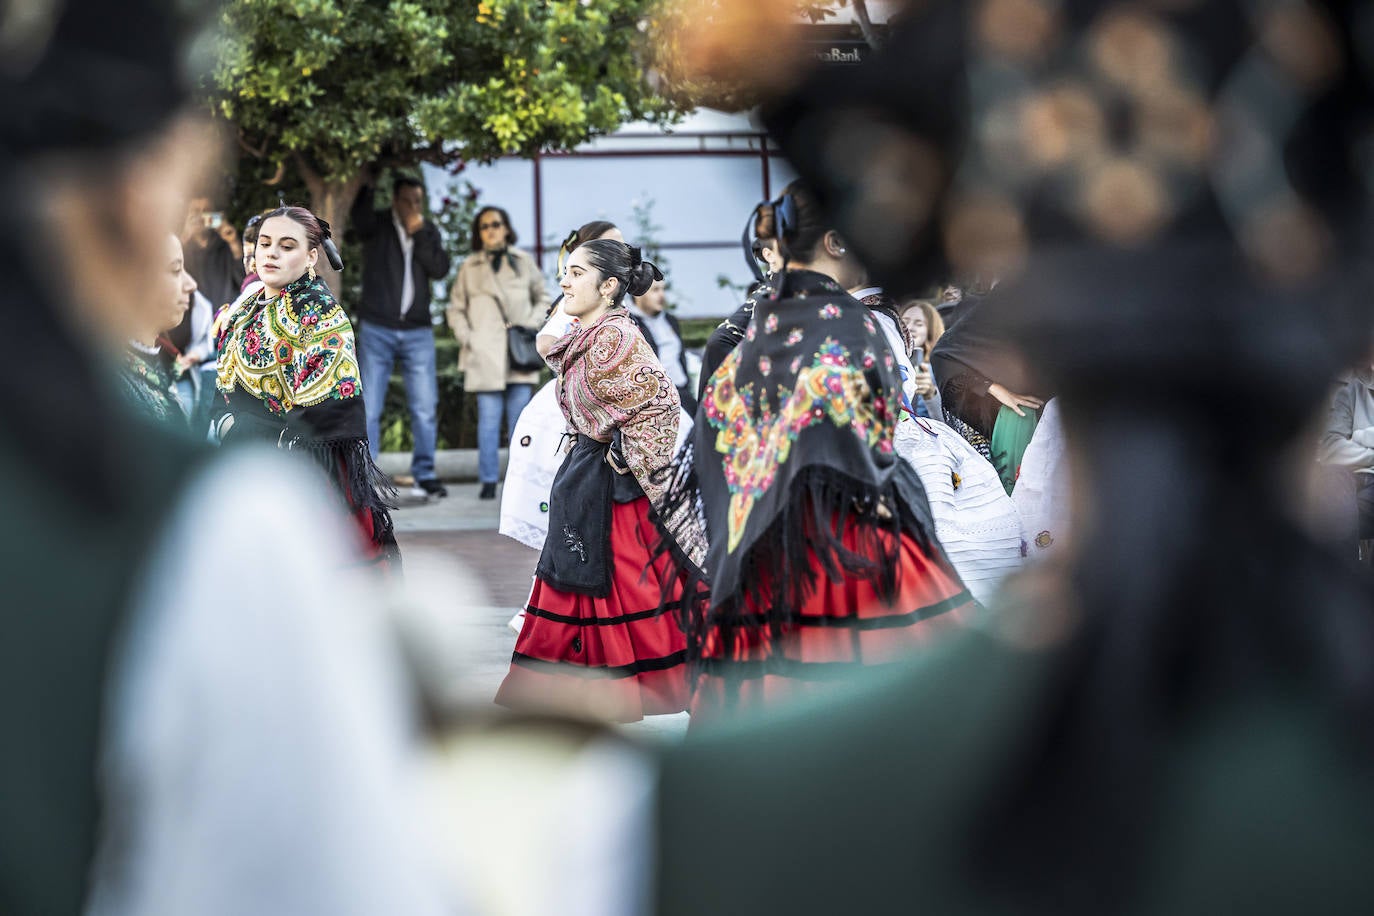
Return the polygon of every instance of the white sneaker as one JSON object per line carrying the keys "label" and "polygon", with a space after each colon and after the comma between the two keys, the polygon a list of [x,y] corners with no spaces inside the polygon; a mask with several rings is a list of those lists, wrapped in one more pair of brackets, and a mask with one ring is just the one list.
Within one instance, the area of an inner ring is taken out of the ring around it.
{"label": "white sneaker", "polygon": [[507,624],[508,628],[518,636],[522,631],[526,615],[523,609],[516,613]]}

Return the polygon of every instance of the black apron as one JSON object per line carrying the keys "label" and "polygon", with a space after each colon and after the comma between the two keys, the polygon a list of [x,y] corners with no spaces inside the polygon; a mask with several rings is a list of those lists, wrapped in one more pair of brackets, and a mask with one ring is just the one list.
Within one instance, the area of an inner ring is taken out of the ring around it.
{"label": "black apron", "polygon": [[[538,577],[560,591],[605,598],[610,593],[613,569],[610,540],[612,503],[630,503],[645,494],[632,473],[618,473],[607,460],[608,452],[614,460],[619,457],[619,431],[610,444],[578,435],[554,480],[549,501],[549,528],[536,570]],[[616,460],[617,466],[625,468],[624,461]]]}

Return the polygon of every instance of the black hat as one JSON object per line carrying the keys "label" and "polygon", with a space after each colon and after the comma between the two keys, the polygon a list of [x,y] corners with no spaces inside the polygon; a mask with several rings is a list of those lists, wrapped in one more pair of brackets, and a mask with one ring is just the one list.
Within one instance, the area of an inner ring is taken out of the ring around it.
{"label": "black hat", "polygon": [[[1373,41],[1358,29],[1359,3],[1249,4],[1225,0],[1142,4],[1099,0],[1026,0],[972,3],[938,0],[913,6],[882,49],[856,68],[820,73],[763,112],[765,123],[877,281],[895,294],[917,294],[938,283],[973,275],[999,275],[1009,321],[1031,331],[1041,320],[1082,335],[1073,351],[1044,334],[1036,363],[1074,353],[1074,372],[1090,370],[1095,352],[1117,372],[1131,366],[1158,376],[1162,360],[1182,361],[1193,354],[1161,348],[1151,331],[1177,340],[1200,334],[1206,347],[1231,334],[1236,354],[1278,353],[1271,325],[1285,324],[1310,346],[1304,353],[1282,352],[1321,375],[1368,345],[1368,301],[1349,279],[1350,262],[1367,248],[1374,177]],[[1022,279],[1035,279],[1043,295],[1018,295]],[[1220,359],[1194,368],[1230,372]]]}
{"label": "black hat", "polygon": [[205,16],[195,14],[194,4],[154,0],[66,0],[42,0],[33,3],[7,4],[0,18],[0,140],[11,155],[22,157],[46,151],[96,149],[118,146],[154,131],[188,101],[191,83],[187,62],[188,37]]}

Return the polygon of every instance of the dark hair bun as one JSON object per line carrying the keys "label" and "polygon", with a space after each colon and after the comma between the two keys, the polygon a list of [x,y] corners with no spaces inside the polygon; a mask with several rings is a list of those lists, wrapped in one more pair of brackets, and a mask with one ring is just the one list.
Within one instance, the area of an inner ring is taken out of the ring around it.
{"label": "dark hair bun", "polygon": [[654,283],[663,279],[662,273],[651,261],[641,261],[630,269],[627,290],[630,295],[636,297],[644,295]]}

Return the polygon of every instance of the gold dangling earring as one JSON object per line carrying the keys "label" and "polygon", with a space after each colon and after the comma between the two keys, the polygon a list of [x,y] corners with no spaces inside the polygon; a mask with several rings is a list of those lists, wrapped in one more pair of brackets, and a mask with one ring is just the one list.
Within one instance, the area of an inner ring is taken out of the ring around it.
{"label": "gold dangling earring", "polygon": [[308,274],[310,281],[314,282],[317,278],[317,275],[313,265],[311,265],[308,270]]}
{"label": "gold dangling earring", "polygon": [[601,302],[604,308],[609,308],[613,307],[613,303],[612,299],[608,296],[602,295]]}

